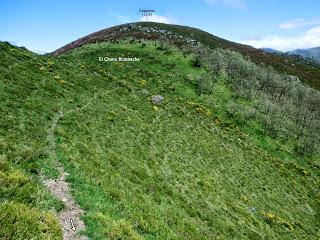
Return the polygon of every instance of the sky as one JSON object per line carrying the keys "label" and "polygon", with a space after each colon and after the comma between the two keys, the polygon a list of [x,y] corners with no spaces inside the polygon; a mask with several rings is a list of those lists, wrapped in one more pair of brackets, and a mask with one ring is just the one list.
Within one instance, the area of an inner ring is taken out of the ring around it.
{"label": "sky", "polygon": [[[50,52],[68,43],[93,32],[119,24],[138,21],[155,21],[196,27],[226,39],[260,48],[271,48],[284,51],[296,49],[305,49],[320,46],[320,0],[314,0],[112,0],[0,0],[0,41],[7,41],[19,46],[24,46],[31,50],[39,53]],[[138,9],[147,9],[155,11],[153,15],[147,19],[141,16]]]}

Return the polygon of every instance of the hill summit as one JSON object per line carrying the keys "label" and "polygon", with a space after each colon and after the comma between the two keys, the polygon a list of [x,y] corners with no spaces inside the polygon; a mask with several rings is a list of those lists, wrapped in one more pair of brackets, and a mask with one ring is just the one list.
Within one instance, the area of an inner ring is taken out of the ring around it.
{"label": "hill summit", "polygon": [[51,53],[52,55],[57,56],[62,53],[66,52],[89,43],[93,43],[107,41],[109,40],[114,41],[124,38],[131,37],[137,39],[144,39],[155,40],[161,38],[170,38],[176,46],[180,47],[186,43],[191,42],[195,44],[199,43],[212,49],[221,48],[235,51],[249,58],[257,64],[264,64],[272,67],[276,70],[283,73],[294,75],[314,88],[320,89],[320,68],[300,58],[294,58],[279,54],[273,54],[270,52],[226,40],[196,28],[184,26],[169,24],[149,22],[134,22],[109,28],[96,32],[72,42],[62,47]]}

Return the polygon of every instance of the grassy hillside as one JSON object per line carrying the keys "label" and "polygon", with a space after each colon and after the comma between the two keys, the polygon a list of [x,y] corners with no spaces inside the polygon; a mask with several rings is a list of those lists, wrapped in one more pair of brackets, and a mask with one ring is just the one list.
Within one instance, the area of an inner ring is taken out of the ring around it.
{"label": "grassy hillside", "polygon": [[[232,102],[249,107],[255,103],[237,96],[226,78],[222,76],[214,83],[211,94],[199,94],[198,79],[209,70],[196,66],[194,56],[184,54],[177,49],[162,45],[161,42],[128,40],[85,45],[59,57],[40,56],[1,42],[0,64],[1,112],[0,130],[1,158],[1,168],[0,221],[0,238],[9,239],[61,239],[61,232],[53,215],[63,208],[62,203],[54,199],[42,186],[39,179],[39,173],[51,178],[57,177],[56,163],[50,158],[47,136],[51,123],[59,111],[68,112],[59,120],[55,134],[57,159],[69,174],[67,180],[71,185],[73,197],[84,211],[83,219],[86,226],[85,234],[91,239],[314,239],[319,237],[320,225],[318,220],[320,207],[319,155],[298,156],[294,152],[291,145],[262,132],[260,122],[256,119],[242,122],[228,111],[228,104]],[[140,62],[100,62],[99,57],[140,57]],[[160,105],[154,104],[151,99],[155,95],[164,96],[164,103]]]}
{"label": "grassy hillside", "polygon": [[[186,38],[191,38],[212,49],[220,48],[227,49],[238,52],[247,57],[257,64],[262,64],[271,66],[279,72],[297,76],[304,82],[316,89],[320,89],[320,68],[311,61],[306,61],[305,59],[297,57],[291,57],[279,54],[272,54],[259,49],[229,41],[218,37],[202,30],[190,27],[168,24],[149,22],[135,22],[137,23],[125,24],[102,30],[79,39],[53,52],[52,55],[58,55],[85,44],[99,42],[107,40],[116,40],[121,38],[132,37],[139,39],[157,39],[163,37],[170,37],[162,33],[156,33],[148,30],[146,31],[141,31],[141,28],[137,28],[136,26],[147,28],[156,28],[171,32]],[[179,38],[173,39],[176,45],[180,46],[186,43]],[[126,28],[126,32],[122,30]]]}
{"label": "grassy hillside", "polygon": [[38,65],[45,59],[39,56],[35,55],[24,49],[19,49],[8,44],[0,42],[0,112],[0,194],[0,239],[61,239],[62,233],[59,224],[52,211],[60,211],[63,207],[62,203],[53,198],[49,193],[40,183],[37,174],[40,170],[39,166],[47,159],[46,149],[46,132],[52,109],[55,104],[56,94],[59,90],[58,86],[49,83],[47,77],[38,69]]}

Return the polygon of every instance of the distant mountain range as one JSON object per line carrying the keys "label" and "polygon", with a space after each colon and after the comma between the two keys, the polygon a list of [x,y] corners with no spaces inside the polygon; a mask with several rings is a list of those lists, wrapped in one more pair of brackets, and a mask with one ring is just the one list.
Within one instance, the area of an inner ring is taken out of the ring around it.
{"label": "distant mountain range", "polygon": [[281,51],[270,48],[259,48],[262,50],[269,53],[284,53]]}
{"label": "distant mountain range", "polygon": [[320,47],[315,47],[317,48],[303,49],[298,49],[291,51],[284,52],[270,48],[262,48],[260,49],[266,52],[271,53],[290,55],[294,55],[303,56],[301,57],[312,59],[317,62],[320,63]]}

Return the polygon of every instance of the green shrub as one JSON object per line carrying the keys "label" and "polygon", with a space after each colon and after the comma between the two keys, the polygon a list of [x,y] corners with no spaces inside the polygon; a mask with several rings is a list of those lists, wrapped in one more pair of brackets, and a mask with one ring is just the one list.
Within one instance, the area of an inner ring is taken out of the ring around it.
{"label": "green shrub", "polygon": [[107,233],[109,239],[116,240],[122,239],[131,240],[142,240],[142,237],[135,231],[130,223],[124,220],[120,220],[118,221],[112,225],[110,232]]}
{"label": "green shrub", "polygon": [[62,239],[62,231],[58,221],[52,213],[42,213],[35,209],[27,206],[23,204],[14,202],[9,202],[0,204],[0,239],[12,239],[10,240],[19,239],[37,239],[42,240],[47,239],[49,240]]}
{"label": "green shrub", "polygon": [[201,57],[200,56],[196,54],[197,55],[193,55],[191,60],[192,66],[197,67],[201,67],[202,65]]}
{"label": "green shrub", "polygon": [[207,73],[200,75],[197,80],[198,89],[198,93],[201,95],[202,94],[212,94],[214,85],[216,81],[215,77],[208,73]]}
{"label": "green shrub", "polygon": [[157,49],[166,53],[171,53],[172,47],[169,41],[165,38],[159,38],[158,43]]}
{"label": "green shrub", "polygon": [[15,171],[10,173],[7,173],[0,171],[0,183],[1,187],[0,192],[1,199],[12,200],[12,199],[16,201],[27,203],[29,203],[33,202],[34,198],[33,196],[37,191],[38,190],[35,184],[31,182],[29,178],[24,175],[19,171]]}

